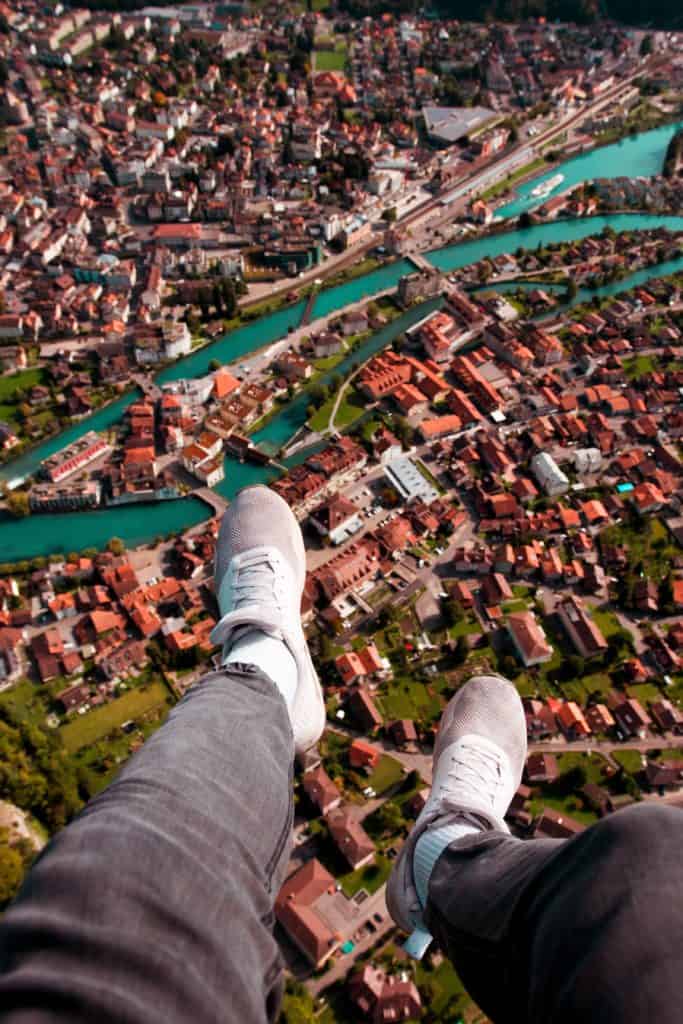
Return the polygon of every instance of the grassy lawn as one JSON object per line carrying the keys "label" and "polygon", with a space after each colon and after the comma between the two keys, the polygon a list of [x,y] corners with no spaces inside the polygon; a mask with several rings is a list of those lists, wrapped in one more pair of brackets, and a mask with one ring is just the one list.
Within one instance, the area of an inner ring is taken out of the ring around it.
{"label": "grassy lawn", "polygon": [[403,777],[403,772],[402,765],[395,759],[385,754],[381,756],[377,766],[372,773],[368,776],[365,784],[373,788],[379,796],[400,781]]}
{"label": "grassy lawn", "polygon": [[556,811],[564,814],[585,825],[590,825],[597,821],[599,817],[598,813],[589,809],[583,802],[581,798],[572,795],[565,797],[554,797],[545,795],[530,801],[529,810],[534,817],[541,813],[544,807],[551,808]]}
{"label": "grassy lawn", "polygon": [[656,359],[651,355],[637,355],[624,360],[622,365],[626,376],[629,380],[634,380],[644,375],[652,372],[656,367]]}
{"label": "grassy lawn", "polygon": [[517,170],[502,181],[486,190],[482,193],[481,198],[486,200],[498,195],[510,187],[516,182],[527,175],[544,168],[550,171],[552,168],[544,158],[540,157]]}
{"label": "grassy lawn", "polygon": [[643,523],[627,522],[609,527],[601,534],[601,540],[611,544],[625,545],[634,564],[642,561],[645,573],[652,579],[658,581],[670,571],[672,560],[681,554],[681,549],[675,544],[662,521],[655,517],[644,518]]}
{"label": "grassy lawn", "polygon": [[562,775],[576,767],[581,767],[586,773],[587,781],[591,783],[602,784],[604,773],[607,763],[601,755],[597,754],[588,755],[580,752],[573,753],[564,753],[556,755],[558,766]]}
{"label": "grassy lawn", "polygon": [[635,698],[646,708],[648,702],[652,702],[660,700],[662,695],[657,687],[649,682],[643,684],[633,685],[628,687],[628,693],[629,697]]}
{"label": "grassy lawn", "polygon": [[71,721],[61,729],[62,738],[67,749],[73,753],[93,743],[112,732],[129,719],[135,719],[166,703],[168,693],[163,683],[157,682],[144,689],[132,690],[109,704],[96,709]]}
{"label": "grassy lawn", "polygon": [[345,895],[350,898],[363,888],[371,895],[385,883],[391,870],[392,862],[387,858],[377,854],[374,862],[338,878],[340,884]]}
{"label": "grassy lawn", "polygon": [[467,616],[458,623],[448,629],[448,634],[450,638],[456,639],[461,636],[465,636],[477,633],[481,631],[481,627],[476,619],[472,616]]}
{"label": "grassy lawn", "polygon": [[365,413],[366,400],[360,393],[353,388],[348,388],[344,393],[336,414],[333,425],[339,429],[342,429],[348,426]]}
{"label": "grassy lawn", "polygon": [[[430,970],[425,961],[412,961],[415,973],[415,981],[419,989],[429,991],[429,999],[428,1004],[431,1011],[438,1016],[447,1019],[457,1020],[462,1018],[457,1015],[456,1011],[461,1011],[471,1001],[463,985],[450,962],[445,959],[436,969]],[[448,1018],[444,1015],[448,1010]]]}
{"label": "grassy lawn", "polygon": [[13,375],[0,377],[0,402],[5,402],[9,399],[11,400],[16,389],[27,390],[38,384],[44,383],[45,371],[40,368],[34,368],[25,370]]}
{"label": "grassy lawn", "polygon": [[607,639],[612,635],[620,631],[621,627],[616,615],[610,611],[599,609],[591,609],[591,617]]}
{"label": "grassy lawn", "polygon": [[47,713],[47,707],[44,696],[36,685],[28,680],[22,680],[0,695],[0,706],[8,709],[17,719],[36,726],[43,726]]}
{"label": "grassy lawn", "polygon": [[336,398],[336,394],[324,403],[308,421],[308,425],[311,430],[318,431],[324,431],[328,426],[330,417]]}
{"label": "grassy lawn", "polygon": [[637,750],[616,750],[612,752],[613,759],[623,767],[625,771],[631,774],[637,774],[642,770],[641,755]]}
{"label": "grassy lawn", "polygon": [[612,682],[607,672],[597,672],[583,676],[579,679],[558,684],[566,700],[574,700],[583,706],[590,694],[597,691],[605,698],[612,688]]}
{"label": "grassy lawn", "polygon": [[383,712],[387,720],[409,718],[417,721],[428,722],[439,715],[441,711],[441,702],[437,696],[431,696],[426,687],[432,687],[432,683],[426,683],[408,676],[394,678],[388,685],[385,692],[376,698],[377,703]]}
{"label": "grassy lawn", "polygon": [[345,46],[334,51],[315,51],[315,65],[316,71],[343,71],[346,63],[347,55],[347,51]]}

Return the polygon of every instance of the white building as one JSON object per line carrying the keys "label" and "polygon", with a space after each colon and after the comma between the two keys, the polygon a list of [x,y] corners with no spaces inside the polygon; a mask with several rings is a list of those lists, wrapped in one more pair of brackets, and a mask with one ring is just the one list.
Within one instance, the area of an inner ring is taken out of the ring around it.
{"label": "white building", "polygon": [[601,469],[603,460],[599,448],[594,448],[579,449],[574,452],[575,469],[578,475],[584,475],[597,472]]}
{"label": "white building", "polygon": [[420,470],[415,462],[404,454],[388,462],[385,467],[385,476],[405,501],[420,499],[429,504],[439,497],[439,493]]}
{"label": "white building", "polygon": [[571,483],[566,475],[562,472],[553,458],[548,453],[539,453],[531,460],[531,469],[536,479],[547,495],[553,497],[567,492]]}

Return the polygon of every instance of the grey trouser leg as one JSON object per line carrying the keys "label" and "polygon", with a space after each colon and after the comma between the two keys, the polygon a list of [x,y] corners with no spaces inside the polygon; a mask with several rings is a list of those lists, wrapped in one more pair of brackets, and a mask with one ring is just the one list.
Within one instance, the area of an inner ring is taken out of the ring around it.
{"label": "grey trouser leg", "polygon": [[452,961],[469,992],[495,1024],[575,1024],[580,1021],[619,1024],[634,1021],[655,1021],[659,1024],[681,1024],[683,1012],[683,811],[671,807],[649,804],[626,809],[604,819],[571,840],[522,841],[496,832],[454,842],[441,856],[431,876],[426,922]]}
{"label": "grey trouser leg", "polygon": [[271,681],[253,666],[236,666],[209,675],[174,708],[167,722],[126,765],[114,783],[88,805],[82,814],[53,840],[32,869],[17,900],[0,921],[0,1020],[13,1023],[58,1021],[139,1024],[264,1024],[275,1019],[281,993],[281,961],[272,933],[273,905],[287,864],[292,818],[293,737],[286,705]]}

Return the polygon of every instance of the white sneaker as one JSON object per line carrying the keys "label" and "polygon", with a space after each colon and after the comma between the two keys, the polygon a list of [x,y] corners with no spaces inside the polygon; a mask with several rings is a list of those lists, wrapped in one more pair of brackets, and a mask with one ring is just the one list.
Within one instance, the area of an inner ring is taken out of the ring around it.
{"label": "white sneaker", "polygon": [[242,489],[223,516],[216,548],[214,580],[217,599],[222,616],[211,635],[212,642],[224,645],[224,652],[239,637],[253,630],[259,630],[280,640],[287,646],[296,662],[298,681],[291,717],[296,750],[301,753],[314,745],[321,736],[325,723],[325,710],[321,686],[311,659],[301,623],[300,609],[306,571],[304,543],[297,520],[286,502],[272,490],[262,485]]}
{"label": "white sneaker", "polygon": [[413,857],[416,844],[424,832],[460,821],[474,825],[477,829],[510,832],[503,819],[521,779],[527,750],[525,718],[521,701],[514,686],[508,681],[496,676],[472,677],[450,701],[442,716],[433,757],[434,773],[431,793],[396,861],[387,885],[387,906],[392,917],[405,931],[424,930],[422,911],[413,876]]}

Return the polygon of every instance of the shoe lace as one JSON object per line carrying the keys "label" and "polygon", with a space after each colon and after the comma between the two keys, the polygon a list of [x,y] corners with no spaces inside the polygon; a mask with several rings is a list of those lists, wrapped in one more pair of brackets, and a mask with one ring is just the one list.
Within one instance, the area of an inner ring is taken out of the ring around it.
{"label": "shoe lace", "polygon": [[281,603],[276,570],[266,555],[260,553],[246,558],[240,565],[236,572],[233,584],[234,609],[238,609],[244,605],[261,604],[269,605],[281,610]]}
{"label": "shoe lace", "polygon": [[458,810],[458,798],[472,795],[473,791],[490,802],[492,808],[494,808],[498,791],[503,783],[500,757],[492,751],[465,742],[453,755],[447,770],[447,784],[445,788],[443,806]]}

